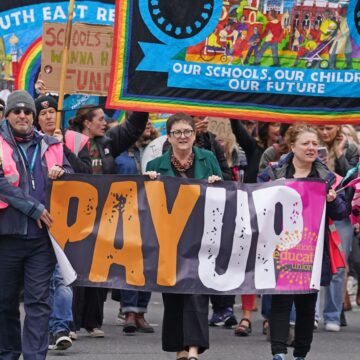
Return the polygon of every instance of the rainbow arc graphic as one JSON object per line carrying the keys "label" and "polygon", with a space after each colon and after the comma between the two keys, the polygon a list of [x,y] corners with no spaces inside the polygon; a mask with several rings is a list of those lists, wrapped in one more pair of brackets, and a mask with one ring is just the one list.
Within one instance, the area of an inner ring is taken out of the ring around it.
{"label": "rainbow arc graphic", "polygon": [[15,89],[19,89],[28,91],[32,95],[34,96],[34,85],[41,68],[42,37],[39,37],[28,47],[26,51],[22,56],[19,63],[19,70],[17,78],[15,80]]}

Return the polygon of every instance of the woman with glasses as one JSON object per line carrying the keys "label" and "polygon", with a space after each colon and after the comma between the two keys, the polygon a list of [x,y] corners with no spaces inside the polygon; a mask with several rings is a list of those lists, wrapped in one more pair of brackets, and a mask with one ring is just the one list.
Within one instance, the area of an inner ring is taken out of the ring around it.
{"label": "woman with glasses", "polygon": [[[209,348],[208,311],[209,296],[205,295],[191,294],[177,294],[163,293],[164,311],[162,337],[162,346],[164,351],[176,352],[176,360],[197,360],[199,354]],[[168,140],[172,147],[163,155],[147,163],[147,175],[152,179],[156,179],[159,174],[163,175],[206,180],[210,183],[221,180],[222,174],[218,163],[213,153],[193,146],[195,141],[195,124],[193,118],[183,113],[177,113],[169,118],[166,125]]]}

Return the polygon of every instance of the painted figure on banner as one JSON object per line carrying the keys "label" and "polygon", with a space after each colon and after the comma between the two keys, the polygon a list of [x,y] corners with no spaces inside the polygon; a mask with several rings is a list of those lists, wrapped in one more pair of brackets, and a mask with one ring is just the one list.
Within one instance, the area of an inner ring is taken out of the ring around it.
{"label": "painted figure on banner", "polygon": [[283,38],[283,30],[281,26],[281,22],[277,18],[277,14],[275,10],[270,10],[268,17],[268,22],[263,33],[263,37],[264,41],[255,59],[254,65],[260,65],[261,58],[267,49],[271,49],[272,53],[273,62],[273,66],[280,66],[278,51],[278,47],[280,42]]}
{"label": "painted figure on banner", "polygon": [[250,46],[247,51],[246,56],[244,60],[244,65],[248,64],[251,56],[254,55],[255,59],[258,55],[259,47],[261,40],[261,36],[259,32],[259,28],[256,26],[254,26],[253,31],[253,33],[250,37],[248,41],[248,43]]}
{"label": "painted figure on banner", "polygon": [[303,42],[299,44],[297,54],[293,66],[296,67],[301,59],[305,60],[310,59],[311,61],[311,52],[316,49],[317,45],[318,45],[316,41],[314,40],[313,33],[310,31],[305,37]]}
{"label": "painted figure on banner", "polygon": [[336,68],[336,59],[339,55],[343,54],[345,57],[345,65],[344,69],[349,70],[347,69],[352,69],[352,47],[350,37],[350,32],[346,17],[346,10],[343,8],[339,8],[336,13],[337,17],[338,25],[338,29],[336,33],[335,38],[332,45],[330,49],[329,64],[329,68],[334,69]]}

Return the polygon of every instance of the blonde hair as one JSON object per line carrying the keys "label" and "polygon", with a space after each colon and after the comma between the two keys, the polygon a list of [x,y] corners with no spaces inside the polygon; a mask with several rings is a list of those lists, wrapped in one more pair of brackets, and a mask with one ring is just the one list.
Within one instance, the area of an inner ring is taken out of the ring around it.
{"label": "blonde hair", "polygon": [[295,124],[291,126],[290,126],[286,132],[285,136],[284,141],[289,148],[290,149],[291,147],[296,141],[301,134],[306,133],[311,133],[315,134],[318,139],[318,135],[317,132],[313,126],[306,124]]}
{"label": "blonde hair", "polygon": [[350,135],[350,140],[348,137],[349,142],[352,142],[359,146],[360,144],[359,139],[357,135],[357,133],[355,129],[352,125],[346,124],[347,125],[342,125],[342,129],[347,129],[349,131]]}
{"label": "blonde hair", "polygon": [[235,136],[230,136],[230,138],[226,138],[224,139],[220,137],[216,137],[216,140],[219,141],[223,140],[224,144],[223,151],[224,149],[224,153],[228,166],[231,167],[233,166],[233,156],[232,158],[233,151],[237,144],[236,143]]}

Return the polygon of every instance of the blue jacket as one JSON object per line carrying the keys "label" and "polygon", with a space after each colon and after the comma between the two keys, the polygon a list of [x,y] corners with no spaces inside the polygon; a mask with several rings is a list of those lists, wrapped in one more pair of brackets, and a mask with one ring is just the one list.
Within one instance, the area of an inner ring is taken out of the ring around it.
{"label": "blue jacket", "polygon": [[116,172],[116,174],[120,174],[137,175],[141,174],[141,161],[140,150],[135,146],[133,146],[128,149],[115,158]]}
{"label": "blue jacket", "polygon": [[[34,138],[31,142],[40,144],[40,150],[37,155],[37,159],[34,169],[34,178],[36,186],[36,192],[32,191],[29,172],[26,168],[18,146],[13,136],[7,120],[4,120],[0,126],[0,133],[6,143],[9,144],[13,151],[13,158],[20,176],[20,182],[18,187],[11,185],[4,176],[0,176],[0,199],[10,205],[4,209],[0,209],[0,236],[14,236],[27,237],[29,228],[29,220],[34,228],[34,220],[39,219],[45,207],[44,205],[46,185],[48,181],[46,164],[44,160],[44,156],[45,152],[48,147],[58,143],[57,139],[46,135],[41,134],[35,130]],[[64,163],[62,164],[66,172],[72,172],[71,167],[64,156]]]}
{"label": "blue jacket", "polygon": [[[321,282],[321,286],[328,286],[332,278],[330,260],[329,245],[328,232],[326,231],[328,228],[328,221],[329,217],[334,220],[343,220],[347,215],[344,192],[339,192],[334,202],[326,202],[326,220],[324,240],[324,245],[322,269]],[[293,153],[290,153],[277,163],[269,166],[262,172],[258,176],[258,182],[266,182],[271,180],[275,180],[283,178],[286,178],[287,169],[292,162],[293,157]],[[318,159],[316,159],[314,164],[319,178],[326,181],[328,191],[335,182],[336,178],[334,173],[333,173]]]}

